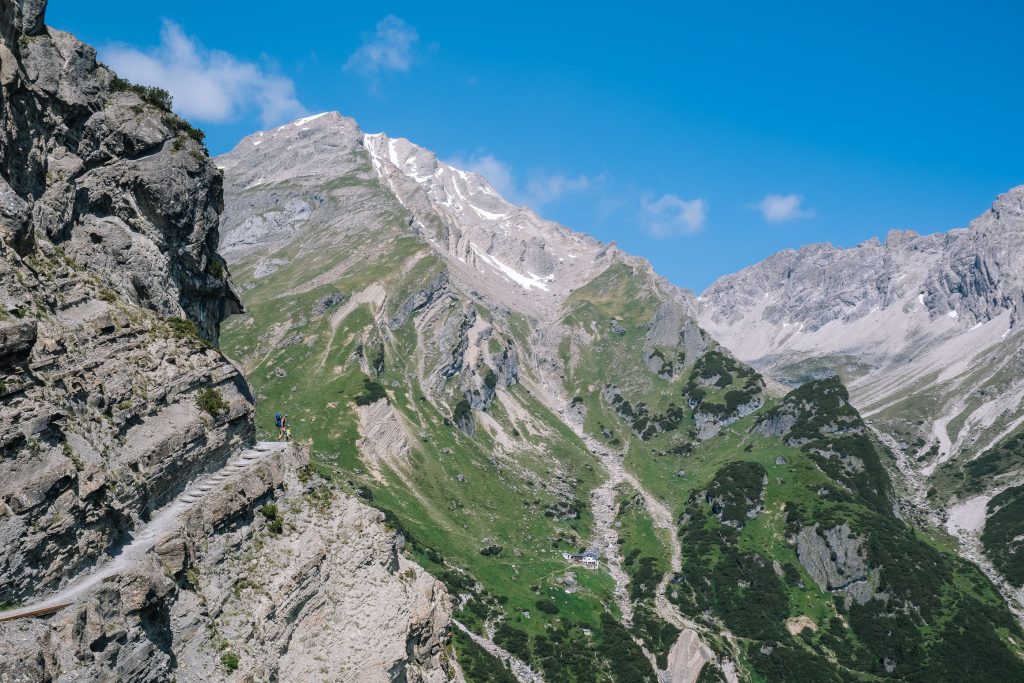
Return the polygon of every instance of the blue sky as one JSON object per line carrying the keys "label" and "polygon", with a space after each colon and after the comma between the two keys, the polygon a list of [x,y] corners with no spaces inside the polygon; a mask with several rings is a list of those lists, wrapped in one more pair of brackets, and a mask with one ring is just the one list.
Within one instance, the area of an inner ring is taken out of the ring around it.
{"label": "blue sky", "polygon": [[824,240],[846,247],[898,227],[930,232],[963,226],[987,208],[995,195],[1024,182],[1024,137],[1021,133],[1024,8],[1016,2],[675,3],[673,8],[524,3],[365,3],[311,2],[267,7],[234,0],[164,3],[50,1],[48,23],[99,47],[100,58],[137,77],[170,85],[178,110],[206,131],[211,153],[225,152],[251,131],[306,114],[335,109],[358,120],[364,130],[408,138],[488,176],[513,199],[534,207],[543,215],[647,257],[673,282],[700,291],[716,278],[784,249]]}

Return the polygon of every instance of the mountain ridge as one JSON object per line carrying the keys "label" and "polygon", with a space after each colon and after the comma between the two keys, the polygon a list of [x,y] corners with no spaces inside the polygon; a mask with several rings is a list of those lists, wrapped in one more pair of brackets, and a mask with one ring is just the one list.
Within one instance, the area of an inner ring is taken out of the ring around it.
{"label": "mountain ridge", "polygon": [[[783,681],[797,671],[813,679],[932,679],[953,665],[946,652],[988,652],[970,666],[1013,671],[1017,624],[980,571],[951,554],[949,541],[927,525],[907,526],[894,502],[904,491],[890,482],[900,471],[852,405],[845,387],[820,379],[780,400],[769,379],[740,361],[698,325],[696,298],[659,277],[645,260],[610,249],[504,202],[477,176],[459,173],[413,143],[362,132],[352,120],[328,114],[249,137],[217,161],[225,168],[225,247],[250,313],[229,323],[227,348],[248,370],[264,410],[283,409],[312,446],[313,465],[382,509],[402,529],[414,557],[459,596],[458,621],[492,652],[506,651],[548,680],[675,680],[760,678]],[[602,552],[600,572],[574,572],[562,557],[589,546]],[[939,619],[959,626],[933,633],[913,625]],[[891,638],[878,638],[876,629],[909,615]],[[580,240],[592,248],[589,260],[566,255]],[[985,612],[994,626],[967,625],[970,615]],[[915,566],[931,567],[914,583]]]}

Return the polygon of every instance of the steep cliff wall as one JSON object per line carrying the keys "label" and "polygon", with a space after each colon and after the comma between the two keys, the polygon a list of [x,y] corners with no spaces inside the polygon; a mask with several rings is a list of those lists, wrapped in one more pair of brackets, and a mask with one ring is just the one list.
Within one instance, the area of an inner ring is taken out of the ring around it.
{"label": "steep cliff wall", "polygon": [[[216,250],[222,194],[220,176],[192,128],[167,110],[159,92],[129,86],[96,61],[94,51],[68,34],[43,26],[44,2],[3,3],[0,37],[0,246],[0,451],[0,601],[18,600],[56,587],[124,539],[125,534],[180,491],[191,477],[222,465],[232,450],[252,438],[253,401],[243,376],[210,344],[216,344],[221,319],[240,308]],[[221,399],[200,408],[200,392]]]}
{"label": "steep cliff wall", "polygon": [[[0,12],[0,681],[336,679],[446,681],[450,604],[443,586],[402,555],[402,537],[383,525],[381,514],[345,496],[301,468],[309,456],[300,450],[254,449],[254,399],[244,376],[217,348],[220,322],[242,308],[217,249],[223,178],[202,145],[202,134],[172,113],[166,92],[125,83],[97,61],[92,48],[43,24],[45,1],[1,1]],[[10,619],[12,603],[42,604],[65,595],[67,604],[47,617]]]}

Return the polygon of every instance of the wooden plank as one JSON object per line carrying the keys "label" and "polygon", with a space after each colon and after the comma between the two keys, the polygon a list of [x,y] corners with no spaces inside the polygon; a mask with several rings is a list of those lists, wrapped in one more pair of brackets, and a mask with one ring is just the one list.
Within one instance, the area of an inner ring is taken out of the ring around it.
{"label": "wooden plank", "polygon": [[10,610],[19,612],[13,615],[7,615],[3,612],[0,612],[0,622],[11,621],[18,619],[49,615],[73,604],[69,602],[32,610],[26,612],[22,612],[18,609]]}

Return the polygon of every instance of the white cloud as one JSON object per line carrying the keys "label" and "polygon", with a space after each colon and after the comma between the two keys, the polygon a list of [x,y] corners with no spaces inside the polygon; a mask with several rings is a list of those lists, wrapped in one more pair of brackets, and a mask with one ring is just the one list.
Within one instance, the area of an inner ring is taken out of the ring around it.
{"label": "white cloud", "polygon": [[692,234],[701,230],[705,224],[707,212],[707,202],[701,198],[685,200],[673,194],[666,194],[653,201],[651,195],[646,195],[641,198],[641,222],[649,233],[655,237],[665,238],[680,234]]}
{"label": "white cloud", "polygon": [[592,180],[583,174],[575,178],[570,178],[560,174],[553,175],[536,175],[527,183],[526,192],[527,202],[532,206],[539,207],[562,198],[566,195],[587,190],[592,186]]}
{"label": "white cloud", "polygon": [[498,193],[511,201],[515,201],[516,194],[515,183],[509,166],[490,154],[484,154],[467,157],[454,157],[445,162],[460,170],[479,174],[488,180]]}
{"label": "white cloud", "polygon": [[162,28],[160,46],[145,51],[126,44],[112,44],[101,50],[101,58],[122,77],[133,82],[162,87],[172,94],[175,112],[186,118],[216,123],[232,120],[248,109],[257,109],[262,125],[269,126],[303,115],[306,111],[295,95],[294,83],[289,78],[269,73],[255,63],[242,61],[227,52],[205,48],[173,22],[165,21]]}
{"label": "white cloud", "polygon": [[510,166],[488,153],[479,153],[471,156],[455,156],[445,161],[450,165],[464,171],[476,173],[487,179],[490,183],[505,199],[514,204],[524,204],[539,212],[543,206],[561,199],[570,194],[584,191],[592,187],[601,177],[595,179],[585,175],[570,177],[560,174],[532,173],[524,188],[515,177]]}
{"label": "white cloud", "polygon": [[371,87],[375,88],[382,74],[388,72],[407,73],[415,61],[415,49],[419,41],[419,36],[415,28],[394,15],[388,15],[377,23],[374,34],[365,34],[363,44],[349,57],[344,66],[344,70],[362,75],[370,79]]}
{"label": "white cloud", "polygon": [[767,194],[756,206],[765,220],[770,223],[776,223],[814,216],[813,210],[802,208],[803,197],[796,194],[781,195],[777,194]]}

